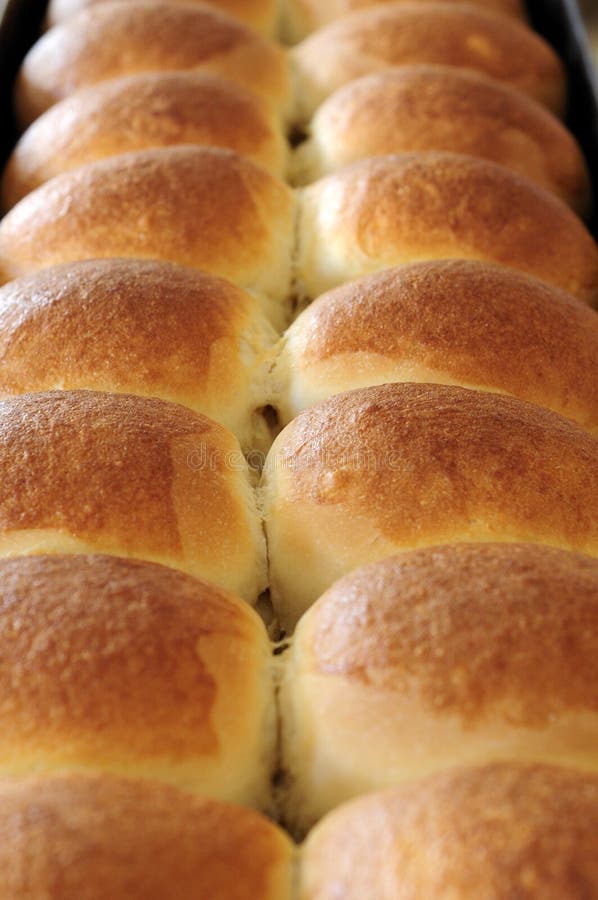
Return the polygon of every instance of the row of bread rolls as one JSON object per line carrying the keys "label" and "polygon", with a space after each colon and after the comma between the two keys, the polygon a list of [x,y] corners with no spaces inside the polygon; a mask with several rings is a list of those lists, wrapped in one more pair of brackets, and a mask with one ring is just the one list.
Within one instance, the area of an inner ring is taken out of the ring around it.
{"label": "row of bread rolls", "polygon": [[499,165],[460,154],[433,152],[394,155],[362,160],[329,175],[297,193],[246,158],[226,149],[183,145],[120,155],[83,166],[52,179],[19,202],[0,222],[0,280],[4,282],[47,266],[84,259],[112,257],[157,258],[202,269],[226,278],[258,295],[270,319],[280,328],[290,319],[292,294],[312,298],[344,282],[413,260],[462,257],[500,263],[540,278],[593,305],[598,299],[598,248],[581,221],[558,198]]}
{"label": "row of bread rolls", "polygon": [[149,900],[209,898],[213,900],[362,900],[365,896],[389,900],[418,897],[539,897],[555,900],[593,896],[598,878],[596,848],[598,781],[594,776],[547,766],[504,765],[448,773],[407,788],[370,796],[342,808],[316,828],[299,856],[281,830],[249,810],[196,798],[163,785],[134,782],[108,775],[31,776],[15,782],[0,780],[0,895],[11,900],[31,900],[32,896],[62,900],[139,897]]}
{"label": "row of bread rolls", "polygon": [[[338,82],[406,60],[482,69],[493,55],[504,81],[559,109],[563,77],[552,54],[525,29],[474,9],[396,4],[340,21],[290,53],[303,104],[293,104],[288,65],[278,49],[206,8],[105,4],[51,31],[29,57],[18,88],[27,119],[80,84],[95,84],[46,113],[24,138],[3,181],[7,206],[58,172],[114,155],[54,180],[17,205],[0,228],[3,280],[61,262],[2,289],[4,394],[47,391],[4,400],[2,422],[6,479],[0,503],[0,565],[0,639],[6,641],[3,770],[17,777],[0,785],[0,827],[7,855],[5,896],[302,898],[515,895],[575,897],[596,887],[595,680],[594,615],[598,586],[596,556],[598,441],[595,437],[596,314],[597,250],[581,223],[547,188],[582,214],[588,210],[587,174],[576,144],[547,112],[479,75],[428,68],[384,73],[339,91],[310,125],[310,141],[287,163],[281,121],[301,123]],[[431,153],[363,162],[293,194],[278,178],[286,169],[305,182],[387,149],[364,113],[379,90],[408,110],[417,96],[420,125],[396,150],[469,152],[491,162]],[[274,661],[264,624],[241,598],[255,603],[267,580],[260,508],[265,517],[273,597],[278,618],[290,629],[300,620],[290,649]],[[430,780],[366,797],[328,816],[298,853],[278,828],[231,801],[278,813],[297,834],[349,797],[430,774]],[[244,451],[267,445],[259,409],[269,403],[290,423],[271,448],[257,503]],[[304,1],[291,10],[294,37],[358,4],[338,4],[320,12]],[[290,320],[294,299],[310,299],[330,288],[277,342],[273,328]],[[437,104],[456,119],[452,135],[418,138],[437,117]],[[346,101],[358,137],[350,160],[343,158],[342,116]],[[275,108],[213,75],[231,74],[265,93]],[[504,146],[484,148],[486,107]],[[55,131],[65,134],[56,160],[38,148]],[[271,31],[273,17],[257,5],[244,11]],[[430,259],[345,285],[352,278],[419,259]],[[208,74],[183,72],[198,49]],[[202,141],[237,151],[169,148]],[[343,391],[407,378],[426,383]],[[57,777],[22,779],[32,769],[60,770]],[[458,111],[473,127],[459,143]],[[113,68],[125,46],[130,69]],[[271,780],[277,768],[285,775],[274,795]],[[441,541],[486,541],[439,548]],[[140,74],[158,66],[175,74]],[[456,762],[471,768],[443,775]],[[443,255],[474,259],[437,263]]]}
{"label": "row of bread rolls", "polygon": [[500,263],[538,277],[592,304],[598,297],[598,249],[582,223],[558,198],[499,165],[460,154],[434,151],[364,159],[327,176],[297,193],[246,158],[226,149],[184,145],[117,155],[59,175],[29,194],[0,223],[0,278],[5,281],[54,264],[101,257],[157,258],[205,269],[259,295],[271,320],[280,327],[288,319],[292,285],[299,296],[312,298],[346,281],[413,260],[463,257]]}
{"label": "row of bread rolls", "polygon": [[[250,606],[232,593],[181,572],[149,562],[95,554],[38,554],[0,560],[1,726],[0,769],[6,776],[45,770],[103,771],[163,782],[210,798],[278,813],[299,834],[341,803],[358,795],[436,773],[451,766],[517,761],[567,764],[596,771],[595,747],[598,734],[598,637],[593,626],[598,602],[598,561],[588,556],[534,544],[489,542],[436,546],[388,558],[350,573],[327,590],[300,620],[290,651],[274,658],[264,622]],[[273,791],[272,782],[277,767],[287,776]]]}
{"label": "row of bread rolls", "polygon": [[340,394],[299,414],[279,435],[266,459],[260,487],[260,515],[248,464],[236,438],[219,424],[185,407],[153,398],[89,391],[45,391],[0,401],[0,455],[3,477],[0,487],[0,554],[98,552],[156,561],[209,580],[255,604],[267,583],[262,514],[268,541],[269,582],[275,609],[285,630],[292,629],[301,615],[334,581],[356,567],[409,549],[456,541],[532,541],[598,555],[598,437],[556,413],[509,396],[448,385],[396,383]]}
{"label": "row of bread rolls", "polygon": [[[363,51],[365,72],[396,63],[450,63],[455,69],[395,69],[350,85],[323,107],[307,144],[298,150],[296,165],[318,175],[342,166],[301,191],[293,192],[276,177],[220,146],[230,145],[280,174],[282,124],[267,106],[205,73],[168,72],[197,66],[236,77],[285,105],[291,105],[289,65],[280,48],[206,5],[102,4],[49,31],[30,52],[22,68],[17,93],[22,107],[55,84],[37,111],[84,85],[95,84],[54,107],[22,139],[5,174],[3,190],[7,205],[56,172],[61,173],[17,203],[0,227],[0,277],[6,280],[51,264],[96,257],[156,257],[211,270],[260,295],[271,320],[280,328],[289,318],[289,296],[313,298],[343,281],[419,258],[464,257],[496,262],[526,271],[593,303],[598,289],[598,252],[584,226],[547,188],[581,212],[589,208],[587,173],[578,147],[558,122],[514,91],[459,68],[476,66],[457,48],[449,59],[412,40],[418,28],[449,34],[442,16],[453,17],[453,30],[466,36],[470,16],[486,15],[490,37],[480,39],[477,23],[467,46],[493,46],[496,28],[515,27],[506,20],[460,5],[384,5],[340,19],[291,52],[298,56],[315,41],[328,40],[333,49],[373,35],[374,47]],[[399,122],[414,104],[419,112],[396,145],[399,155],[374,156],[395,146],[395,137],[371,125],[376,113],[370,97],[398,90]],[[540,85],[545,85],[542,57],[553,52],[522,25],[520,38],[539,42],[527,52],[490,53],[502,81],[522,87],[509,76],[508,65],[524,63]],[[411,48],[408,60],[383,56],[397,47],[389,26],[398,29]],[[348,132],[358,144],[350,159],[334,158],[334,140],[346,146]],[[564,91],[563,71],[554,56],[554,84]],[[35,148],[53,146],[48,136],[57,132],[65,137],[52,152]],[[216,145],[212,149],[179,145],[199,140]],[[333,55],[318,48],[315,57],[321,65]],[[432,123],[452,121],[448,136]],[[305,97],[308,89],[300,81],[295,95]],[[197,90],[204,101],[195,106],[191,98]],[[362,73],[346,70],[346,80]],[[495,134],[486,134],[490,118]]]}
{"label": "row of bread rolls", "polygon": [[162,3],[136,0],[123,4],[103,1],[52,29],[41,38],[26,57],[17,84],[16,100],[19,117],[24,125],[76,89],[127,74],[137,74],[144,71],[201,69],[217,72],[264,95],[293,120],[306,121],[325,98],[342,85],[372,71],[416,62],[457,66],[490,75],[532,96],[559,114],[565,107],[564,69],[553,49],[524,25],[467,4],[440,2],[385,4],[345,16],[312,35],[286,55],[281,48],[217,10],[198,3],[166,5]]}
{"label": "row of bread rolls", "polygon": [[[217,10],[231,15],[253,28],[272,36],[279,34],[294,42],[340,17],[359,9],[379,4],[381,0],[335,0],[323,6],[316,0],[264,0],[207,0],[207,4]],[[50,26],[60,23],[86,8],[106,0],[49,0],[46,23]],[[525,20],[524,7],[519,0],[475,0],[474,5],[514,19]],[[193,4],[196,0],[185,0]]]}
{"label": "row of bread rolls", "polygon": [[[295,631],[281,686],[283,805],[289,823],[301,833],[350,797],[406,781],[408,786],[364,797],[330,814],[311,832],[303,849],[300,896],[312,898],[489,897],[582,897],[596,892],[598,839],[585,830],[598,811],[588,783],[597,769],[595,714],[595,560],[542,545],[597,551],[585,528],[596,523],[596,440],[577,428],[559,448],[569,424],[502,394],[524,395],[513,383],[549,387],[551,363],[532,359],[540,342],[563,374],[570,359],[585,358],[582,340],[563,353],[560,325],[547,337],[555,307],[529,294],[530,279],[487,265],[488,258],[557,283],[549,274],[522,266],[499,246],[511,226],[522,255],[534,256],[534,240],[551,242],[552,225],[522,209],[510,183],[488,190],[494,174],[485,162],[473,173],[458,156],[366,158],[403,151],[456,151],[504,164],[539,183],[539,155],[519,135],[535,131],[528,118],[517,134],[517,111],[477,76],[421,69],[380,72],[371,55],[387,60],[418,47],[417,25],[408,41],[395,7],[380,6],[318,33],[295,52],[295,74],[307,87],[300,113],[307,117],[349,73],[363,76],[324,101],[308,128],[309,139],[294,156],[294,178],[308,182],[355,160],[366,159],[318,181],[301,195],[297,282],[310,299],[335,287],[304,312],[285,335],[276,368],[287,425],[269,453],[262,486],[272,595],[282,621]],[[422,44],[483,47],[493,63],[498,58],[480,29],[451,32],[451,12],[435,7],[440,32],[419,23]],[[477,378],[491,359],[514,380],[491,397]],[[579,778],[587,807],[575,799],[566,811],[556,803]],[[531,339],[522,357],[512,348],[526,332]],[[561,477],[568,471],[581,479],[569,493]],[[542,407],[556,408],[546,397],[526,395]],[[381,274],[346,285],[349,279],[381,269]],[[486,228],[493,252],[480,250]],[[594,350],[586,357],[589,371],[596,373]],[[468,212],[476,206],[476,225],[469,229]],[[571,768],[541,769],[538,760]],[[466,375],[471,351],[479,364]],[[385,381],[423,382],[370,387]],[[505,206],[487,200],[502,193]],[[506,146],[521,150],[517,163]],[[592,330],[596,314],[585,309]],[[416,57],[418,63],[449,61]],[[542,97],[555,110],[560,101]]]}
{"label": "row of bread rolls", "polygon": [[[598,431],[598,318],[593,310],[575,298],[540,281],[508,269],[471,260],[432,261],[401,266],[341,286],[312,302],[279,339],[253,296],[222,279],[193,269],[153,260],[105,259],[53,266],[0,287],[0,392],[6,397],[59,389],[135,394],[174,402],[211,418],[233,432],[246,452],[267,450],[269,435],[260,411],[270,405],[284,426],[305,409],[345,391],[387,382],[412,381],[443,383],[513,395],[566,416],[592,432]],[[259,458],[249,458],[253,468],[259,468]]]}
{"label": "row of bread rolls", "polygon": [[439,150],[464,153],[501,164],[556,194],[576,211],[585,216],[589,203],[588,177],[583,157],[571,133],[548,111],[513,88],[475,72],[439,65],[406,65],[360,78],[339,89],[319,108],[310,126],[310,137],[289,160],[281,119],[266,101],[239,85],[208,72],[181,71],[128,75],[79,90],[53,106],[29,127],[14,150],[3,179],[3,202],[6,209],[53,176],[89,162],[122,153],[185,143],[230,147],[282,178],[286,170],[293,182],[310,182],[361,158],[389,153]]}
{"label": "row of bread rolls", "polygon": [[[418,8],[390,4],[340,20],[292,52],[297,55],[311,42],[327,38],[333,47],[341,46],[338,31],[359,42],[365,35],[360,20],[365,16],[375,38],[392,49],[387,19],[405,36],[412,49],[409,59],[394,58],[386,62],[449,63],[457,68],[394,69],[349,85],[325,105],[313,123],[310,141],[298,151],[295,166],[315,176],[355,161],[294,194],[277,179],[284,164],[281,120],[264,102],[214,78],[214,69],[240,79],[283,105],[290,105],[290,70],[281,49],[205,5],[102,4],[50,31],[31,51],[22,68],[17,93],[21,107],[55,82],[56,88],[37,111],[82,86],[96,83],[52,108],[22,139],[4,176],[3,193],[7,206],[52,175],[63,173],[21,201],[5,219],[0,232],[1,277],[6,280],[41,266],[99,256],[159,257],[208,269],[264,296],[269,315],[280,328],[290,314],[284,303],[291,292],[312,298],[343,281],[413,259],[459,256],[490,260],[528,271],[593,303],[597,291],[598,254],[581,222],[542,188],[546,187],[580,211],[588,211],[589,194],[585,164],[572,138],[555,119],[511,89],[457,67],[477,67],[456,50],[450,59],[413,45],[414,28],[446,30],[441,16],[452,15],[455,29],[465,35],[472,9],[448,4]],[[398,123],[415,106],[412,128],[397,126],[399,137],[371,124],[376,112],[370,98],[381,91],[385,101],[399,103]],[[494,74],[509,84],[508,64],[523,60],[542,85],[542,54],[552,52],[532,35],[539,47],[523,54],[510,49]],[[268,165],[273,177],[220,148],[222,144]],[[375,72],[385,60],[368,50],[364,70]],[[357,142],[346,158],[334,151],[335,143],[348,147],[351,137]],[[361,159],[394,148],[411,154]],[[200,140],[216,146],[214,150],[178,146]],[[554,82],[563,90],[563,75],[555,56]],[[490,15],[489,31],[510,25]],[[170,72],[197,66],[207,72]],[[237,236],[242,233],[244,253],[239,257]],[[452,122],[447,135],[436,121]],[[328,60],[331,54],[317,50],[317,60]],[[521,25],[522,41],[532,34]],[[56,146],[50,136],[62,134]]]}
{"label": "row of bread rolls", "polygon": [[[474,544],[419,551],[354,572],[322,597],[301,622],[290,653],[278,660],[282,685],[275,722],[273,697],[276,677],[264,625],[246,603],[206,583],[154,564],[101,556],[33,556],[0,562],[1,725],[0,766],[0,896],[8,898],[142,897],[363,898],[366,883],[375,898],[434,896],[510,896],[526,886],[524,896],[591,897],[596,887],[596,827],[597,637],[593,627],[598,599],[598,562],[588,557],[530,544]],[[277,802],[284,819],[298,833],[349,797],[365,795],[323,818],[298,854],[280,830],[259,815],[229,802],[272,809],[269,774],[277,763],[288,773]],[[284,734],[278,760],[275,751],[277,726]]]}

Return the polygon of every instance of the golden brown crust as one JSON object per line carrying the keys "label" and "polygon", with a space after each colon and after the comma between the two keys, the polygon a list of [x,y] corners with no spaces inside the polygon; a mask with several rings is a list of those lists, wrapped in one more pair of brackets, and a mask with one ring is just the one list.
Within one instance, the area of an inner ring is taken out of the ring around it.
{"label": "golden brown crust", "polygon": [[[192,5],[198,3],[205,4],[231,16],[256,29],[270,35],[274,35],[278,20],[278,5],[277,0],[202,0],[179,0],[175,2],[188,2]],[[89,7],[106,0],[50,0],[48,6],[47,19],[48,25],[53,26]],[[494,0],[494,2],[515,2],[515,0]]]}
{"label": "golden brown crust", "polygon": [[183,407],[154,399],[80,391],[30,394],[0,402],[0,528],[5,556],[11,539],[32,533],[30,550],[38,546],[36,533],[51,532],[60,553],[60,544],[73,539],[99,551],[160,561],[212,580],[253,600],[261,588],[261,536],[240,448],[235,438],[218,424]]}
{"label": "golden brown crust", "polygon": [[96,162],[54,178],[21,201],[0,223],[0,277],[5,281],[54,264],[92,258],[118,257],[157,258],[200,268],[274,299],[268,312],[281,318],[283,302],[289,292],[294,201],[293,192],[284,184],[233,151],[216,148],[181,146],[131,153]]}
{"label": "golden brown crust", "polygon": [[456,715],[466,729],[479,728],[489,721],[526,728],[546,727],[559,715],[598,710],[598,635],[592,624],[598,610],[598,559],[538,545],[514,544],[462,544],[430,548],[390,558],[360,569],[337,582],[306,614],[300,626],[301,640],[307,647],[306,671],[342,678],[346,683],[366,684],[375,690],[389,690],[403,697],[413,691],[422,713],[436,717]]}
{"label": "golden brown crust", "polygon": [[589,303],[598,301],[598,247],[580,220],[559,199],[499,165],[457,154],[428,152],[387,156],[359,161],[323,179],[303,191],[301,222],[299,274],[308,295],[313,297],[343,281],[406,262],[425,259],[471,258],[500,263],[530,274],[563,289]]}
{"label": "golden brown crust", "polygon": [[[318,504],[343,503],[357,511],[359,499],[374,524],[396,540],[407,540],[412,528],[421,534],[427,526],[434,530],[451,513],[455,530],[459,519],[483,501],[489,518],[524,528],[540,527],[546,536],[560,537],[574,547],[597,546],[598,522],[594,517],[598,495],[598,439],[553,413],[509,397],[438,385],[397,384],[346,393],[301,414],[281,437],[278,449],[294,478],[289,500],[309,498]],[[326,450],[325,467],[334,477],[322,482],[322,465],[317,462],[324,441]],[[363,465],[362,450],[374,455],[378,465],[368,468]],[[445,471],[446,483],[438,484],[439,471]],[[540,472],[536,463],[541,457],[546,464]],[[563,502],[553,502],[559,494]]]}
{"label": "golden brown crust", "polygon": [[5,170],[2,187],[4,208],[8,209],[28,193],[53,176],[87,163],[118,154],[180,144],[194,144],[230,148],[262,165],[273,174],[282,176],[285,167],[286,147],[279,119],[267,103],[242,87],[219,76],[204,72],[167,72],[142,74],[99,84],[77,92],[49,110],[29,128],[19,141]]}
{"label": "golden brown crust", "polygon": [[[0,767],[5,772],[70,766],[149,774],[158,779],[186,785],[209,795],[247,802],[248,786],[264,788],[267,781],[265,762],[273,757],[274,730],[266,727],[269,706],[275,701],[268,673],[270,646],[262,621],[246,603],[215,587],[177,571],[149,563],[104,556],[57,555],[0,560],[0,719],[3,738],[0,750]],[[238,780],[245,790],[225,792],[223,786]],[[231,776],[230,765],[245,769]],[[256,723],[261,723],[258,741],[255,733]],[[243,745],[242,759],[234,746]]]}
{"label": "golden brown crust", "polygon": [[431,384],[389,384],[341,394],[300,414],[275,440],[265,467],[264,488],[273,598],[285,626],[293,626],[301,613],[337,579],[359,565],[375,561],[402,550],[458,541],[532,541],[598,555],[598,439],[557,414],[511,397]]}
{"label": "golden brown crust", "polygon": [[128,900],[132,897],[148,900],[162,900],[175,892],[179,900],[289,900],[292,846],[287,838],[273,823],[249,810],[198,798],[166,786],[110,776],[69,775],[38,777],[0,781],[0,896],[5,900],[31,900],[32,896],[52,900]]}
{"label": "golden brown crust", "polygon": [[288,331],[278,364],[281,378],[289,378],[285,408],[290,417],[318,399],[359,386],[387,381],[444,381],[489,390],[502,391],[552,409],[593,430],[598,430],[598,315],[575,298],[544,283],[513,270],[476,261],[453,260],[414,263],[343,285],[319,298],[305,310]]}
{"label": "golden brown crust", "polygon": [[304,41],[292,51],[292,61],[300,91],[297,103],[297,117],[307,121],[320,103],[336,89],[360,76],[393,66],[416,63],[450,65],[477,71],[507,83],[546,105],[558,114],[564,112],[565,98],[564,70],[556,54],[548,44],[524,25],[467,4],[429,3],[424,4],[399,2],[354,12],[325,27]]}
{"label": "golden brown crust", "polygon": [[[339,18],[355,11],[390,2],[396,4],[397,0],[329,0],[324,4],[318,0],[288,0],[285,12],[285,30],[289,39],[293,43],[300,41],[310,33],[319,29]],[[469,0],[473,5],[502,15],[521,20],[527,18],[521,0]],[[417,0],[422,5],[430,0]],[[446,2],[453,3],[457,0],[446,0]],[[412,2],[412,0],[403,0],[403,2]]]}
{"label": "golden brown crust", "polygon": [[28,124],[48,108],[77,89],[110,79],[144,72],[200,69],[221,74],[265,96],[280,108],[287,106],[289,89],[286,59],[282,49],[239,22],[209,6],[201,4],[165,3],[154,0],[121,2],[101,2],[46,33],[26,55],[16,83],[15,104],[21,124]]}
{"label": "golden brown crust", "polygon": [[303,852],[303,877],[300,900],[332,900],[340,895],[347,900],[358,900],[367,895],[383,900],[424,897],[498,900],[507,897],[541,897],[547,900],[579,900],[598,892],[598,777],[569,769],[545,766],[507,764],[448,772],[410,786],[360,799],[333,813],[312,833]]}
{"label": "golden brown crust", "polygon": [[590,205],[589,177],[583,156],[572,134],[545,109],[514,89],[474,72],[443,66],[405,66],[369,75],[350,83],[330,97],[317,112],[311,127],[311,139],[298,150],[296,167],[312,180],[355,160],[384,154],[436,150],[468,154],[504,165],[554,193],[580,213],[588,214]]}
{"label": "golden brown crust", "polygon": [[183,404],[220,422],[234,432],[245,446],[250,439],[251,417],[257,406],[265,404],[264,389],[257,382],[266,346],[275,338],[255,299],[230,283],[195,270],[153,260],[113,259],[85,261],[45,269],[0,287],[0,395],[12,395],[44,390],[81,388],[156,397]]}

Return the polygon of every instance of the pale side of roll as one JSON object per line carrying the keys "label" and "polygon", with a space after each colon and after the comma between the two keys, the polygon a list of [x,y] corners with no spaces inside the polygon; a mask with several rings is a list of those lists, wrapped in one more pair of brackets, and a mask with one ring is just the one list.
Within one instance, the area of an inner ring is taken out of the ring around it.
{"label": "pale side of roll", "polygon": [[253,603],[266,584],[263,535],[246,464],[237,439],[220,425],[181,406],[155,399],[85,391],[61,391],[32,394],[0,401],[0,557],[39,553],[104,553],[159,562],[213,582]]}
{"label": "pale side of roll", "polygon": [[565,290],[590,304],[598,302],[598,249],[590,233],[574,213],[555,196],[502,166],[461,154],[428,152],[382,156],[358,161],[304,188],[300,195],[299,236],[297,278],[300,291],[312,298],[346,281],[404,263],[430,259],[467,258],[503,264],[535,276]]}
{"label": "pale side of roll", "polygon": [[564,68],[556,53],[542,38],[524,25],[468,4],[400,2],[380,5],[349,14],[316,32],[292,49],[290,57],[295,85],[295,120],[307,123],[320,104],[337,89],[359,77],[394,66],[409,64],[439,64],[477,71],[506,83],[544,104],[559,115],[564,112],[566,94]]}
{"label": "pale side of roll", "polygon": [[0,560],[0,729],[0,773],[14,775],[70,769],[135,775],[188,789],[203,796],[270,809],[270,781],[275,760],[276,728],[270,643],[263,622],[246,602],[209,584],[172,569],[141,561],[107,556],[34,556]]}
{"label": "pale side of roll", "polygon": [[124,154],[87,165],[55,177],[22,200],[0,222],[0,280],[7,281],[48,266],[85,259],[115,257],[156,258],[198,268],[223,277],[259,296],[270,319],[280,327],[288,318],[294,233],[295,199],[293,190],[247,159],[228,149],[180,146]]}
{"label": "pale side of roll", "polygon": [[320,107],[309,127],[309,139],[297,148],[292,162],[295,183],[308,183],[359,159],[393,153],[435,151],[463,153],[503,165],[556,194],[582,216],[586,217],[592,204],[588,170],[582,153],[573,135],[547,110],[515,89],[478,73],[446,66],[412,66],[408,65],[364,76],[339,89]]}
{"label": "pale side of roll", "polygon": [[286,168],[287,146],[279,116],[266,101],[239,85],[207,72],[164,72],[135,75],[113,80],[79,90],[51,108],[32,124],[18,142],[7,164],[2,181],[3,208],[9,209],[24,196],[52,177],[87,163],[124,153],[180,144],[194,144],[229,148],[253,160],[278,177],[283,177]]}
{"label": "pale side of roll", "polygon": [[290,105],[290,81],[284,49],[210,5],[160,2],[156,0],[115,0],[93,6],[50,30],[34,44],[23,61],[15,86],[15,107],[21,126],[29,124],[51,106],[78,89],[111,79],[146,72],[192,70],[202,70],[222,75],[265,97],[286,114]]}
{"label": "pale side of roll", "polygon": [[284,796],[284,817],[302,832],[317,819],[351,797],[460,765],[474,765],[510,760],[565,764],[598,772],[598,635],[592,625],[598,612],[598,559],[536,544],[450,544],[407,553],[364,567],[336,582],[300,620],[287,661],[280,703],[283,720],[282,764],[289,783]]}
{"label": "pale side of roll", "polygon": [[175,896],[179,900],[230,898],[237,900],[291,900],[294,847],[284,833],[265,817],[245,808],[199,798],[166,785],[107,775],[93,776],[73,772],[48,776],[33,775],[20,779],[0,780],[0,897],[4,900],[109,900],[160,900]]}
{"label": "pale side of roll", "polygon": [[[231,16],[248,26],[274,38],[278,30],[279,12],[279,0],[202,0],[173,0],[173,2],[187,2],[191,5],[202,7],[206,5]],[[58,24],[87,8],[105,0],[50,0],[47,12],[47,24],[53,26]],[[489,0],[496,4],[502,0]],[[512,4],[515,0],[506,0]]]}
{"label": "pale side of roll", "polygon": [[[282,26],[285,36],[290,43],[297,43],[313,32],[352,12],[391,2],[396,5],[397,0],[327,0],[326,4],[318,0],[287,0],[284,6]],[[526,15],[521,0],[470,0],[471,4],[503,16],[525,21]],[[418,0],[420,6],[429,0]],[[445,0],[450,4],[459,0]],[[62,3],[74,1],[72,0],[61,0]],[[413,0],[403,0],[403,2],[413,2]],[[54,4],[61,1],[51,0]]]}
{"label": "pale side of roll", "polygon": [[362,900],[365,896],[380,900],[411,900],[430,897],[439,900],[503,900],[507,897],[578,900],[598,895],[598,776],[566,768],[512,763],[450,772],[401,788],[361,798],[331,814],[310,836],[303,849],[300,900]]}
{"label": "pale side of roll", "polygon": [[336,580],[361,565],[402,551],[451,542],[535,542],[598,555],[598,438],[555,413],[511,397],[434,384],[389,384],[341,394],[300,414],[279,434],[268,455],[262,481],[262,495],[269,549],[272,600],[284,627],[291,630],[303,612]]}
{"label": "pale side of roll", "polygon": [[392,269],[341,286],[319,297],[296,319],[274,351],[276,360],[269,382],[271,398],[285,425],[304,409],[341,392],[387,382],[427,382],[444,383],[509,394],[553,410],[576,421],[589,430],[598,432],[598,314],[579,300],[536,279],[507,268],[471,260],[450,260],[415,263]]}
{"label": "pale side of roll", "polygon": [[266,351],[277,338],[255,298],[228,282],[193,269],[153,260],[109,259],[70,263],[42,270],[0,287],[0,397],[58,389],[86,389],[159,398],[184,405],[220,423],[236,435],[244,449],[251,451],[262,445],[267,435],[257,411],[266,404]]}

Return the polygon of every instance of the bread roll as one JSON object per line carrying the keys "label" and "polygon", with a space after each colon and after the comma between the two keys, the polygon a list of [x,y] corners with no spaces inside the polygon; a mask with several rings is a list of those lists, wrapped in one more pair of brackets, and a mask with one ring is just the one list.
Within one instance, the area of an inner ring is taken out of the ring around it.
{"label": "bread roll", "polygon": [[276,738],[270,643],[262,620],[245,602],[217,588],[175,570],[149,563],[106,556],[33,556],[0,561],[0,725],[2,733],[0,768],[5,775],[70,768],[134,774],[184,787],[209,797],[268,808]]}
{"label": "bread roll", "polygon": [[379,900],[412,900],[419,897],[440,900],[503,900],[507,898],[541,898],[545,900],[578,900],[598,894],[598,780],[597,776],[559,767],[511,764],[464,769],[434,777],[407,787],[362,798],[333,813],[313,832],[304,848],[300,900],[362,900],[365,896]]}
{"label": "bread roll", "polygon": [[25,58],[16,81],[15,100],[17,115],[22,125],[27,125],[52,105],[80,88],[115,78],[146,72],[189,70],[199,69],[220,74],[266,97],[280,109],[288,109],[290,86],[285,55],[282,49],[232,18],[205,4],[166,3],[155,0],[102,2],[49,31],[34,45]]}
{"label": "bread roll", "polygon": [[555,413],[510,397],[433,384],[389,384],[341,394],[300,414],[279,434],[266,460],[262,490],[268,539],[272,597],[283,627],[292,628],[301,614],[337,579],[358,566],[406,550],[449,542],[532,541],[598,555],[598,438]]}
{"label": "bread roll", "polygon": [[[393,0],[332,0],[328,0],[325,4],[318,0],[287,0],[283,19],[286,36],[291,43],[295,43],[305,38],[308,34],[321,28],[337,19],[357,10],[367,8],[387,2],[393,2]],[[525,19],[525,14],[523,6],[520,0],[469,0],[473,5],[487,9],[495,13],[517,19]],[[422,5],[429,0],[418,0],[418,4]],[[447,0],[453,4],[455,0]],[[55,4],[58,0],[52,0]]]}
{"label": "bread roll", "polygon": [[570,132],[544,108],[512,88],[474,72],[443,66],[405,66],[365,76],[338,90],[318,110],[310,127],[310,139],[297,149],[293,165],[295,181],[307,183],[359,159],[384,154],[436,150],[468,154],[495,162],[515,171],[554,193],[584,217],[589,212],[591,195],[588,173],[582,153]]}
{"label": "bread roll", "polygon": [[207,270],[259,295],[270,318],[279,326],[288,319],[295,198],[291,189],[248,160],[231,151],[215,148],[180,146],[126,154],[90,164],[52,179],[22,200],[0,223],[0,282],[55,264],[93,258],[119,257],[157,258]]}
{"label": "bread roll", "polygon": [[183,407],[155,399],[80,391],[30,394],[0,402],[0,557],[37,553],[67,553],[98,552],[159,562],[201,577],[254,602],[265,585],[263,537],[244,458],[236,438],[218,424]]}
{"label": "bread roll", "polygon": [[302,830],[338,804],[357,795],[457,765],[480,764],[502,760],[543,761],[598,769],[598,635],[591,625],[598,613],[598,560],[557,549],[529,544],[459,544],[413,551],[357,570],[334,584],[300,620],[286,668],[281,697],[283,720],[283,764],[290,780],[284,815]]}
{"label": "bread roll", "polygon": [[157,397],[181,404],[206,415],[233,431],[247,451],[259,448],[265,439],[256,410],[266,404],[266,349],[277,337],[253,297],[228,282],[195,270],[153,260],[109,259],[66,264],[43,270],[0,287],[0,397],[56,389],[85,389]]}
{"label": "bread roll", "polygon": [[500,263],[533,275],[593,304],[598,301],[598,247],[580,220],[560,200],[520,176],[493,163],[458,154],[429,152],[380,157],[358,161],[302,190],[299,224],[298,281],[303,293],[312,298],[348,280],[407,262],[430,259],[469,258]]}
{"label": "bread roll", "polygon": [[507,393],[552,409],[598,433],[598,315],[577,299],[540,281],[507,268],[471,260],[452,260],[414,263],[351,282],[321,296],[298,317],[280,343],[271,380],[273,399],[285,424],[304,409],[341,392],[386,382],[438,382]]}
{"label": "bread roll", "polygon": [[[204,0],[204,4],[198,0],[185,0],[192,5],[207,5],[240,20],[245,24],[265,34],[274,36],[277,30],[279,13],[277,0]],[[50,0],[47,12],[47,21],[49,25],[53,26],[89,7],[105,0]]]}
{"label": "bread roll", "polygon": [[159,900],[176,896],[177,900],[291,900],[291,871],[292,845],[283,832],[265,818],[250,810],[196,797],[167,786],[106,775],[96,776],[73,773],[0,781],[0,898],[14,900]]}
{"label": "bread roll", "polygon": [[8,209],[28,193],[53,176],[93,161],[123,153],[179,144],[196,144],[230,148],[260,164],[273,174],[282,177],[285,171],[287,148],[279,117],[265,101],[240,86],[221,77],[203,72],[173,72],[167,73],[147,73],[106,82],[78,91],[50,109],[33,123],[17,144],[5,170],[2,188],[4,209]]}
{"label": "bread roll", "polygon": [[401,1],[358,11],[345,16],[317,32],[293,49],[290,57],[296,86],[295,99],[295,119],[306,123],[320,104],[338,88],[361,76],[394,66],[409,64],[440,64],[478,71],[510,85],[544,104],[559,115],[565,108],[565,79],[563,66],[553,49],[539,36],[523,25],[465,3],[406,3]]}

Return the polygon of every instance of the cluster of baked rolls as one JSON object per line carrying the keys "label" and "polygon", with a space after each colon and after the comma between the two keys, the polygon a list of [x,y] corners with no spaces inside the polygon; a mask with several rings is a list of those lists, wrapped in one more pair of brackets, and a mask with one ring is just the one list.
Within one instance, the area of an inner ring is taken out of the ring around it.
{"label": "cluster of baked rolls", "polygon": [[561,120],[567,104],[564,68],[552,49],[530,28],[520,0],[329,0],[50,0],[44,33],[26,56],[15,86],[15,109],[23,132],[3,172],[0,268],[0,896],[9,900],[400,900],[582,899],[598,895],[598,319],[598,249],[586,226],[592,194],[583,154]]}

